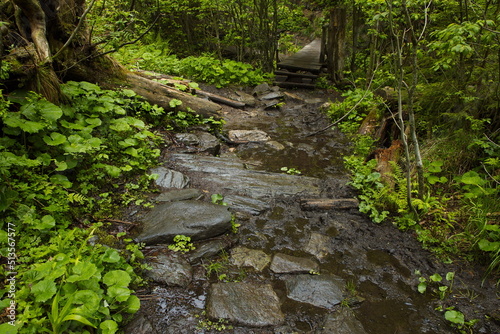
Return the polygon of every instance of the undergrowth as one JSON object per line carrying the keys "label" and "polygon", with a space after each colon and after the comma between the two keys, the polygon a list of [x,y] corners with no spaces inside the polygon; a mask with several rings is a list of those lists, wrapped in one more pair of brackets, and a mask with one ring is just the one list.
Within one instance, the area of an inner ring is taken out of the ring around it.
{"label": "undergrowth", "polygon": [[[457,255],[470,260],[489,261],[487,273],[500,269],[500,228],[499,219],[500,203],[498,199],[500,180],[500,146],[489,136],[485,135],[487,120],[479,120],[464,115],[468,125],[453,135],[456,141],[437,138],[431,138],[424,142],[425,193],[419,197],[415,190],[411,191],[411,211],[407,198],[406,164],[404,160],[389,162],[391,172],[385,175],[378,172],[376,159],[367,159],[375,149],[373,140],[370,136],[357,134],[361,124],[370,111],[382,107],[379,100],[371,94],[363,94],[359,91],[347,92],[343,101],[333,104],[327,112],[333,121],[343,118],[338,125],[339,129],[348,135],[354,143],[353,154],[344,158],[346,167],[351,173],[351,186],[357,190],[360,202],[359,209],[366,214],[375,222],[392,221],[399,229],[413,229],[424,246],[432,250],[444,260],[450,260]],[[417,189],[415,176],[412,170],[411,189]],[[468,135],[459,135],[460,131]]]}
{"label": "undergrowth", "polygon": [[153,124],[168,129],[211,122],[199,117],[181,115],[174,107],[169,112],[151,105],[130,90],[108,91],[88,82],[68,82],[61,87],[67,99],[67,104],[57,106],[33,93],[19,91],[0,98],[0,117],[2,126],[0,136],[0,241],[1,265],[0,305],[1,317],[7,321],[0,326],[1,333],[115,333],[128,315],[139,310],[140,302],[133,292],[142,285],[141,272],[144,268],[140,244],[133,243],[122,229],[107,223],[119,214],[119,208],[131,205],[149,206],[144,193],[153,190],[152,183],[157,175],[147,173],[149,169],[157,164],[163,139],[152,129]]}
{"label": "undergrowth", "polygon": [[121,49],[116,58],[130,68],[154,71],[161,73],[184,77],[213,85],[219,88],[227,86],[231,84],[238,84],[248,86],[254,86],[267,81],[270,79],[270,75],[248,64],[227,59],[219,59],[210,55],[192,56],[180,59],[176,56],[170,53],[168,45],[164,42],[159,42],[149,45],[135,45]]}

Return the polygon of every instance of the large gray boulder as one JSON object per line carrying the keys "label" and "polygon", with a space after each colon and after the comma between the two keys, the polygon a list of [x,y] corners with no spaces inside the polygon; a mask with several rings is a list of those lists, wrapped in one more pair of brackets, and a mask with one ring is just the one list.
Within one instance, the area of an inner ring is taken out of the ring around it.
{"label": "large gray boulder", "polygon": [[284,315],[281,310],[278,296],[272,288],[270,284],[261,284],[238,282],[233,282],[229,283],[218,283],[212,284],[207,305],[207,314],[210,318],[217,319],[228,319],[229,321],[248,326],[259,327],[281,325],[284,321]]}
{"label": "large gray boulder", "polygon": [[232,216],[227,207],[206,202],[191,200],[157,204],[143,219],[143,231],[136,237],[136,241],[145,243],[149,245],[153,244],[170,243],[176,235],[183,235],[191,237],[194,240],[201,240],[211,238],[222,234],[231,229],[231,220]]}

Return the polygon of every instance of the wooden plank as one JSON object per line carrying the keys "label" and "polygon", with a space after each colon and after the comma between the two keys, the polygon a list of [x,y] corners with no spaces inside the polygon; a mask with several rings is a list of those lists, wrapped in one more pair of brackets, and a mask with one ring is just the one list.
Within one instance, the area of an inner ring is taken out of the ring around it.
{"label": "wooden plank", "polygon": [[308,74],[299,73],[286,71],[280,71],[278,70],[274,72],[277,75],[281,75],[291,77],[295,77],[306,78],[315,79],[319,76],[318,75]]}
{"label": "wooden plank", "polygon": [[282,88],[300,88],[315,89],[317,85],[309,83],[291,82],[285,81],[283,82],[274,82],[273,84]]}
{"label": "wooden plank", "polygon": [[277,64],[277,67],[282,69],[299,70],[304,70],[309,71],[315,73],[319,73],[323,65],[320,61],[321,39],[315,39],[298,52],[287,58],[281,62]]}

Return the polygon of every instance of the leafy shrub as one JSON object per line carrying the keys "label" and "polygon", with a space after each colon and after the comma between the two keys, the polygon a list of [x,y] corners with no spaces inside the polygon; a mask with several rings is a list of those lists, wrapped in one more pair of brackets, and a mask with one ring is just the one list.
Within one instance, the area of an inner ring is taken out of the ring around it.
{"label": "leafy shrub", "polygon": [[[118,250],[95,243],[93,234],[102,234],[103,225],[91,222],[110,216],[118,207],[132,203],[139,205],[145,203],[142,193],[148,189],[154,176],[145,172],[158,161],[160,137],[151,131],[147,121],[163,116],[163,109],[150,105],[130,90],[108,91],[87,82],[70,82],[61,87],[68,99],[68,104],[57,106],[32,93],[12,93],[7,101],[0,99],[0,119],[2,126],[0,141],[0,214],[0,253],[12,261],[8,271],[17,273],[15,295],[7,294],[0,288],[0,311],[15,301],[18,327],[8,327],[18,333],[37,333],[44,331],[59,333],[82,333],[93,327],[96,333],[115,333],[125,314],[136,312],[140,304],[132,289],[141,284],[141,278],[134,272],[142,266],[137,262],[142,256],[138,246],[121,239],[120,235],[106,237],[108,244],[120,248]],[[1,273],[5,276],[10,275],[2,265]]]}
{"label": "leafy shrub", "polygon": [[231,60],[221,60],[207,55],[198,57],[192,56],[181,59],[169,54],[169,52],[162,43],[157,43],[146,46],[140,46],[135,48],[129,48],[122,50],[117,58],[130,67],[136,67],[143,70],[148,70],[173,75],[185,77],[195,80],[215,85],[219,88],[232,84],[239,84],[251,86],[259,84],[268,80],[270,76],[259,69],[254,69],[251,65]]}

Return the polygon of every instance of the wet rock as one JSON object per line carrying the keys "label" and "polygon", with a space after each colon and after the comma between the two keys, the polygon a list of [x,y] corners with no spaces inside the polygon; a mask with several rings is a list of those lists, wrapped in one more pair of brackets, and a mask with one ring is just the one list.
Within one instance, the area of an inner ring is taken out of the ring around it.
{"label": "wet rock", "polygon": [[202,191],[198,189],[190,188],[186,189],[177,189],[164,192],[157,196],[154,200],[158,202],[166,202],[186,200],[191,199],[195,199],[203,195]]}
{"label": "wet rock", "polygon": [[196,156],[185,154],[173,154],[169,156],[171,161],[178,168],[188,174],[192,173],[203,179],[203,186],[214,191],[224,190],[224,195],[229,194],[235,194],[261,200],[266,202],[265,208],[270,208],[269,199],[281,196],[294,196],[301,193],[304,196],[319,197],[320,191],[318,185],[320,179],[309,177],[267,172],[247,169],[241,160],[234,158],[200,156]]}
{"label": "wet rock", "polygon": [[253,267],[256,271],[260,272],[268,265],[271,260],[271,256],[260,250],[256,250],[243,247],[236,247],[231,250],[231,262],[238,267]]}
{"label": "wet rock", "polygon": [[267,208],[267,203],[263,201],[244,196],[234,195],[228,195],[224,197],[224,202],[228,203],[229,206],[234,210],[247,212],[253,215],[257,215],[263,212]]}
{"label": "wet rock", "polygon": [[174,135],[176,141],[180,144],[187,146],[196,146],[200,144],[200,140],[199,140],[198,136],[192,133],[178,133]]}
{"label": "wet rock", "polygon": [[266,144],[276,150],[280,151],[285,149],[285,146],[282,144],[276,141],[267,141]]}
{"label": "wet rock", "polygon": [[265,107],[266,111],[267,109],[277,107],[280,102],[281,104],[281,101],[277,99],[273,99],[275,100],[270,100],[265,102]]}
{"label": "wet rock", "polygon": [[261,142],[265,142],[270,140],[271,139],[268,134],[263,131],[259,130],[230,130],[228,133],[229,139],[233,141],[242,141]]}
{"label": "wet rock", "polygon": [[280,99],[285,96],[284,95],[284,94],[278,91],[276,92],[274,92],[268,93],[259,97],[262,100],[267,100]]}
{"label": "wet rock", "polygon": [[307,252],[313,255],[320,260],[327,256],[329,253],[329,248],[328,246],[331,240],[330,237],[318,233],[312,232],[307,244],[304,249]]}
{"label": "wet rock", "polygon": [[325,321],[323,325],[320,329],[316,330],[315,334],[329,334],[333,333],[338,334],[365,334],[367,333],[360,322],[355,316],[351,309],[342,307],[337,312],[327,315]]}
{"label": "wet rock", "polygon": [[203,259],[208,259],[214,257],[220,253],[221,251],[229,249],[232,244],[230,240],[224,239],[216,239],[218,240],[213,240],[205,242],[201,244],[197,245],[196,249],[188,253],[189,258],[189,262],[193,264],[199,262]]}
{"label": "wet rock", "polygon": [[170,243],[176,235],[183,235],[191,237],[193,241],[206,239],[220,235],[231,229],[231,215],[227,207],[205,202],[190,200],[188,201],[180,201],[160,204],[155,206],[143,219],[143,231],[136,238],[136,242],[143,242],[147,244]]}
{"label": "wet rock", "polygon": [[163,188],[184,188],[188,186],[190,182],[189,178],[182,173],[163,167],[152,168],[151,173],[154,174],[158,174],[158,178],[154,181],[157,185]]}
{"label": "wet rock", "polygon": [[201,152],[205,152],[209,153],[213,155],[218,155],[220,152],[220,141],[213,135],[209,133],[201,131],[194,132],[199,139],[199,141],[198,150]]}
{"label": "wet rock", "polygon": [[345,283],[342,279],[329,275],[298,275],[286,279],[287,294],[288,298],[301,302],[310,304],[319,307],[329,309],[333,309],[334,306],[340,304],[343,298]]}
{"label": "wet rock", "polygon": [[164,254],[158,254],[157,256],[146,259],[152,270],[146,271],[146,276],[156,282],[165,284],[171,286],[187,287],[191,281],[193,272],[191,265],[178,253],[171,252]]}
{"label": "wet rock", "polygon": [[270,91],[271,91],[269,84],[265,83],[264,83],[257,85],[253,90],[252,95],[261,95],[266,93]]}
{"label": "wet rock", "polygon": [[207,314],[210,318],[217,319],[226,319],[243,325],[257,327],[281,325],[284,321],[284,314],[281,312],[279,299],[270,284],[264,284],[246,283],[242,282],[236,283],[232,282],[230,283],[216,283],[211,286],[209,297],[207,304]]}
{"label": "wet rock", "polygon": [[248,106],[255,106],[256,102],[256,101],[255,97],[251,95],[241,91],[236,91],[235,94],[231,98],[235,100],[243,103]]}
{"label": "wet rock", "polygon": [[312,272],[316,273],[319,272],[319,266],[316,262],[306,258],[296,257],[281,253],[279,253],[274,255],[270,268],[274,273],[308,273]]}
{"label": "wet rock", "polygon": [[151,323],[146,317],[144,314],[136,314],[133,320],[123,329],[124,333],[145,334],[154,334],[158,333],[153,327]]}

